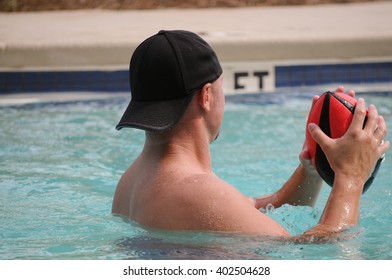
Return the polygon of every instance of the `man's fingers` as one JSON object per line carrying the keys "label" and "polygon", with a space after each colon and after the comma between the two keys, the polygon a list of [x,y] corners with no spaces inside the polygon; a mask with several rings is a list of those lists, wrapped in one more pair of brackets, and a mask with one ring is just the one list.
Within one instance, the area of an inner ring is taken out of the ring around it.
{"label": "man's fingers", "polygon": [[374,133],[374,137],[376,137],[376,139],[380,140],[380,141],[384,139],[384,138],[387,134],[387,127],[384,118],[382,116],[378,116],[378,120],[377,127]]}
{"label": "man's fingers", "polygon": [[368,133],[373,134],[374,134],[378,127],[379,119],[378,113],[376,108],[373,104],[369,105],[368,110],[366,124],[364,128]]}
{"label": "man's fingers", "polygon": [[360,98],[357,101],[357,102],[353,117],[351,124],[348,130],[362,130],[364,122],[366,115],[366,105],[364,99]]}
{"label": "man's fingers", "polygon": [[344,86],[340,85],[341,86],[337,86],[339,87],[334,91],[340,93],[344,93]]}
{"label": "man's fingers", "polygon": [[316,102],[319,98],[319,96],[317,95],[315,95],[312,100],[312,108]]}

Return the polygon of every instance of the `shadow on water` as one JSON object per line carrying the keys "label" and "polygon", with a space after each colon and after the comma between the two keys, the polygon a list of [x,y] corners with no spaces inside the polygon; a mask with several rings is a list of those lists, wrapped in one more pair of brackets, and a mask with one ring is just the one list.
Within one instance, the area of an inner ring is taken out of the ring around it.
{"label": "shadow on water", "polygon": [[[180,260],[217,260],[240,259],[244,260],[257,259],[271,259],[274,257],[268,256],[275,244],[271,241],[267,242],[262,240],[258,242],[253,238],[241,237],[224,234],[202,233],[177,233],[173,234],[168,237],[166,232],[166,238],[163,234],[161,237],[152,235],[131,237],[126,237],[117,241],[117,248],[126,259],[140,259],[171,260],[175,259]],[[257,249],[253,246],[258,244]]]}

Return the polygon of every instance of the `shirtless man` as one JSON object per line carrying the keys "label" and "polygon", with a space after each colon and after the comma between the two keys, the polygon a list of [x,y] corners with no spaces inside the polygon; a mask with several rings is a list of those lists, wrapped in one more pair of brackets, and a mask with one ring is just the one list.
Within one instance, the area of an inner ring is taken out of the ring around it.
{"label": "shirtless man", "polygon": [[[162,31],[143,42],[134,52],[130,65],[130,79],[132,99],[117,128],[131,127],[145,130],[146,136],[144,147],[140,155],[120,179],[114,196],[112,213],[126,216],[143,226],[172,230],[217,231],[283,237],[290,236],[286,229],[259,210],[270,204],[276,207],[286,203],[297,205],[314,205],[323,182],[309,162],[306,146],[300,154],[300,164],[282,188],[274,194],[257,198],[246,197],[235,188],[215,175],[212,169],[209,145],[218,137],[224,113],[224,94],[222,88],[222,69],[214,52],[204,40],[195,34],[187,31]],[[358,99],[351,126],[345,135],[339,139],[332,139],[326,136],[316,124],[310,124],[308,128],[315,141],[322,147],[335,174],[335,179],[332,190],[319,223],[306,232],[304,236],[328,236],[358,223],[360,212],[360,200],[364,184],[372,172],[378,159],[389,149],[389,142],[383,140],[387,133],[386,124],[373,105],[368,106],[367,124],[363,127],[366,111],[364,99]],[[336,91],[344,91],[341,86]]]}

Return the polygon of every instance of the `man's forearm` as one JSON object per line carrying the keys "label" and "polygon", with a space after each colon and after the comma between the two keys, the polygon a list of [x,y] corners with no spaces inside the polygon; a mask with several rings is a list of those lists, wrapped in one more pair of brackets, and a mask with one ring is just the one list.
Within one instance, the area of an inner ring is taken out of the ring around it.
{"label": "man's forearm", "polygon": [[266,208],[268,204],[272,205],[276,208],[284,204],[299,205],[304,205],[313,206],[316,202],[320,192],[322,185],[322,180],[315,171],[311,172],[302,165],[304,164],[300,164],[293,174],[283,186],[276,193],[269,195],[255,198],[255,207],[259,209],[260,208]]}

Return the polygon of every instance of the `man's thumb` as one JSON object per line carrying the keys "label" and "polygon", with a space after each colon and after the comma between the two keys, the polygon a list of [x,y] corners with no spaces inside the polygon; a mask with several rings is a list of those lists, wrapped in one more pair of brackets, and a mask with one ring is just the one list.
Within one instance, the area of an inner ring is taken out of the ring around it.
{"label": "man's thumb", "polygon": [[308,126],[308,129],[313,139],[322,147],[323,145],[329,138],[321,129],[319,126],[314,123],[310,123]]}

